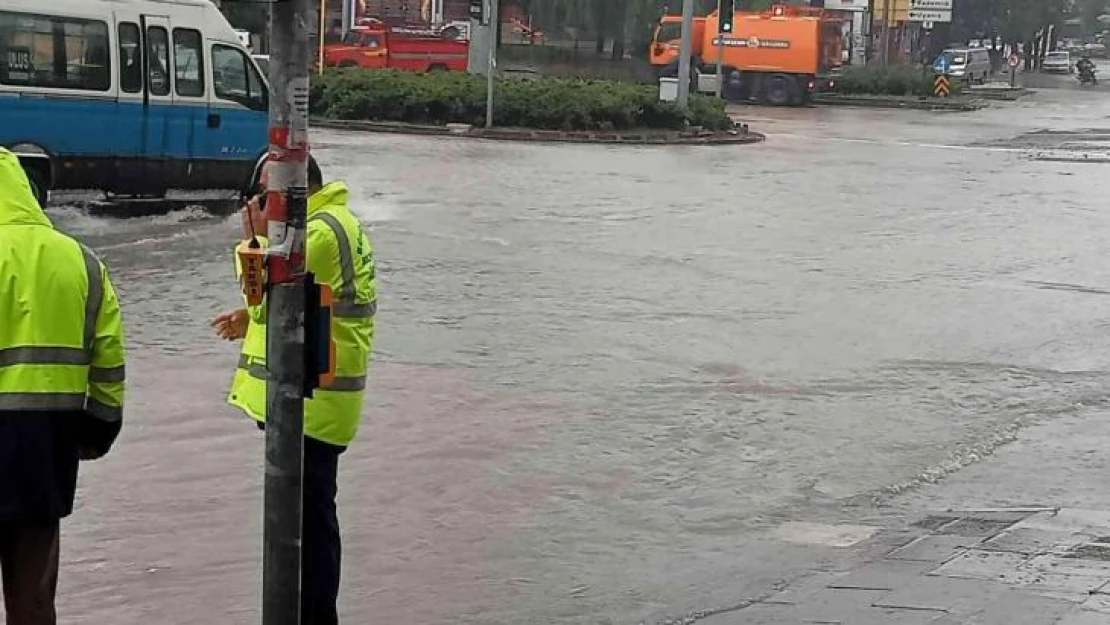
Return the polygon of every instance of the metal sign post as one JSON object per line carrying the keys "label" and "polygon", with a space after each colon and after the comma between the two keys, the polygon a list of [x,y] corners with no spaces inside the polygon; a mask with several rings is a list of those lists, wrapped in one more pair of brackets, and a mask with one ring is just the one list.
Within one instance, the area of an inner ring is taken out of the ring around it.
{"label": "metal sign post", "polygon": [[718,98],[722,97],[723,91],[723,68],[724,46],[724,34],[720,33],[717,38],[716,77],[717,75],[716,86],[716,95]]}
{"label": "metal sign post", "polygon": [[270,157],[267,163],[267,206],[271,220],[268,224],[266,363],[268,368],[265,441],[262,625],[299,625],[300,619],[303,445],[305,374],[305,235],[307,198],[309,72],[312,55],[313,0],[288,0],[271,4],[270,40],[272,44],[270,70],[269,133]]}
{"label": "metal sign post", "polygon": [[717,11],[718,23],[718,31],[716,41],[717,52],[716,65],[716,95],[718,98],[722,97],[723,91],[723,67],[724,49],[725,45],[724,40],[725,35],[732,33],[734,26],[735,5],[734,0],[718,0],[718,7]]}
{"label": "metal sign post", "polygon": [[1010,88],[1016,88],[1016,71],[1021,62],[1021,58],[1017,53],[1012,53],[1008,59],[1008,64],[1010,71]]}

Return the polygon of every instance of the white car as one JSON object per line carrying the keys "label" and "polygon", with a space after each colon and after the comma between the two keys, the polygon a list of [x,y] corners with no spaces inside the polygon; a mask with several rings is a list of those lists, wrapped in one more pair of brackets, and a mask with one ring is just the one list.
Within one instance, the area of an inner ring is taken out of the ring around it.
{"label": "white car", "polygon": [[1069,52],[1056,50],[1048,53],[1045,58],[1042,65],[1042,70],[1046,72],[1059,73],[1070,73],[1074,70]]}

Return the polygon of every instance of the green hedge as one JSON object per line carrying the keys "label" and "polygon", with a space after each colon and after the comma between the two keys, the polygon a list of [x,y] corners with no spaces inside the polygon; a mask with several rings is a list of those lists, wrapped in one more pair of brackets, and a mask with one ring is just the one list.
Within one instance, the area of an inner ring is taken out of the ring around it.
{"label": "green hedge", "polygon": [[[689,112],[683,112],[677,105],[658,101],[658,88],[650,86],[578,79],[552,78],[529,80],[506,78],[495,82],[494,124],[498,126],[559,130],[581,130],[682,129],[689,124],[717,131],[733,126],[720,99],[691,94]],[[425,74],[392,70],[351,69],[328,71],[314,78],[310,95],[311,113],[334,119],[392,121],[442,125],[448,123],[484,124],[486,105],[486,79],[460,72],[440,72]]]}
{"label": "green hedge", "polygon": [[[846,68],[838,80],[837,92],[847,94],[860,94],[910,96],[928,96],[934,94],[934,75],[931,69],[924,69],[920,66],[908,65],[895,65],[884,68],[873,66]],[[961,89],[961,81],[954,78],[950,80],[951,94],[958,94]]]}

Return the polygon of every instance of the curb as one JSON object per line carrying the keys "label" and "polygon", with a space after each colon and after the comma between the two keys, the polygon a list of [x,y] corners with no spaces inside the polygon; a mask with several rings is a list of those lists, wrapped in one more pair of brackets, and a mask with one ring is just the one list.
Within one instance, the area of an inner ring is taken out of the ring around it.
{"label": "curb", "polygon": [[971,95],[984,99],[1006,101],[1014,101],[1033,94],[1035,91],[1026,87],[1004,88],[980,87],[970,89]]}
{"label": "curb", "polygon": [[766,137],[760,133],[739,130],[729,131],[705,131],[698,129],[683,131],[575,131],[571,132],[510,128],[495,128],[487,130],[462,124],[447,126],[424,125],[395,122],[384,122],[349,120],[310,119],[311,127],[350,131],[449,137],[453,138],[529,142],[595,144],[644,145],[742,145],[762,142]]}
{"label": "curb", "polygon": [[936,111],[971,112],[985,108],[986,104],[975,100],[968,100],[956,101],[924,98],[918,99],[875,98],[832,95],[817,95],[811,100],[815,105],[848,106]]}

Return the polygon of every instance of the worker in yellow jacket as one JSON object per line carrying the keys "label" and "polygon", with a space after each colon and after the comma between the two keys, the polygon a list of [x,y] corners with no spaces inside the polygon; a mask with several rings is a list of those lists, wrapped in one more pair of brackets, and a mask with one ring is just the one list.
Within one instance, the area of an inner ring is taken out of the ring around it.
{"label": "worker in yellow jacket", "polygon": [[23,625],[54,625],[59,558],[59,523],[73,511],[79,460],[97,459],[109,451],[121,430],[125,376],[120,307],[107,270],[91,250],[55,229],[34,197],[27,177],[15,155],[0,147],[0,557],[8,622]]}
{"label": "worker in yellow jacket", "polygon": [[[337,181],[323,184],[322,174],[314,159],[309,159],[306,258],[307,270],[333,289],[332,336],[336,344],[336,377],[326,386],[319,389],[304,403],[305,421],[302,551],[302,625],[335,625],[338,621],[336,606],[340,579],[341,543],[336,508],[338,458],[355,437],[360,422],[373,337],[376,302],[375,264],[370,240],[347,205],[348,190],[345,184]],[[264,300],[261,306],[250,306],[218,315],[212,323],[220,337],[230,340],[244,339],[238,366],[228,400],[262,425],[266,415],[266,313]],[[260,206],[261,194],[249,201],[243,212],[242,235],[245,240],[266,231],[267,214]],[[266,187],[264,177],[256,190]]]}

